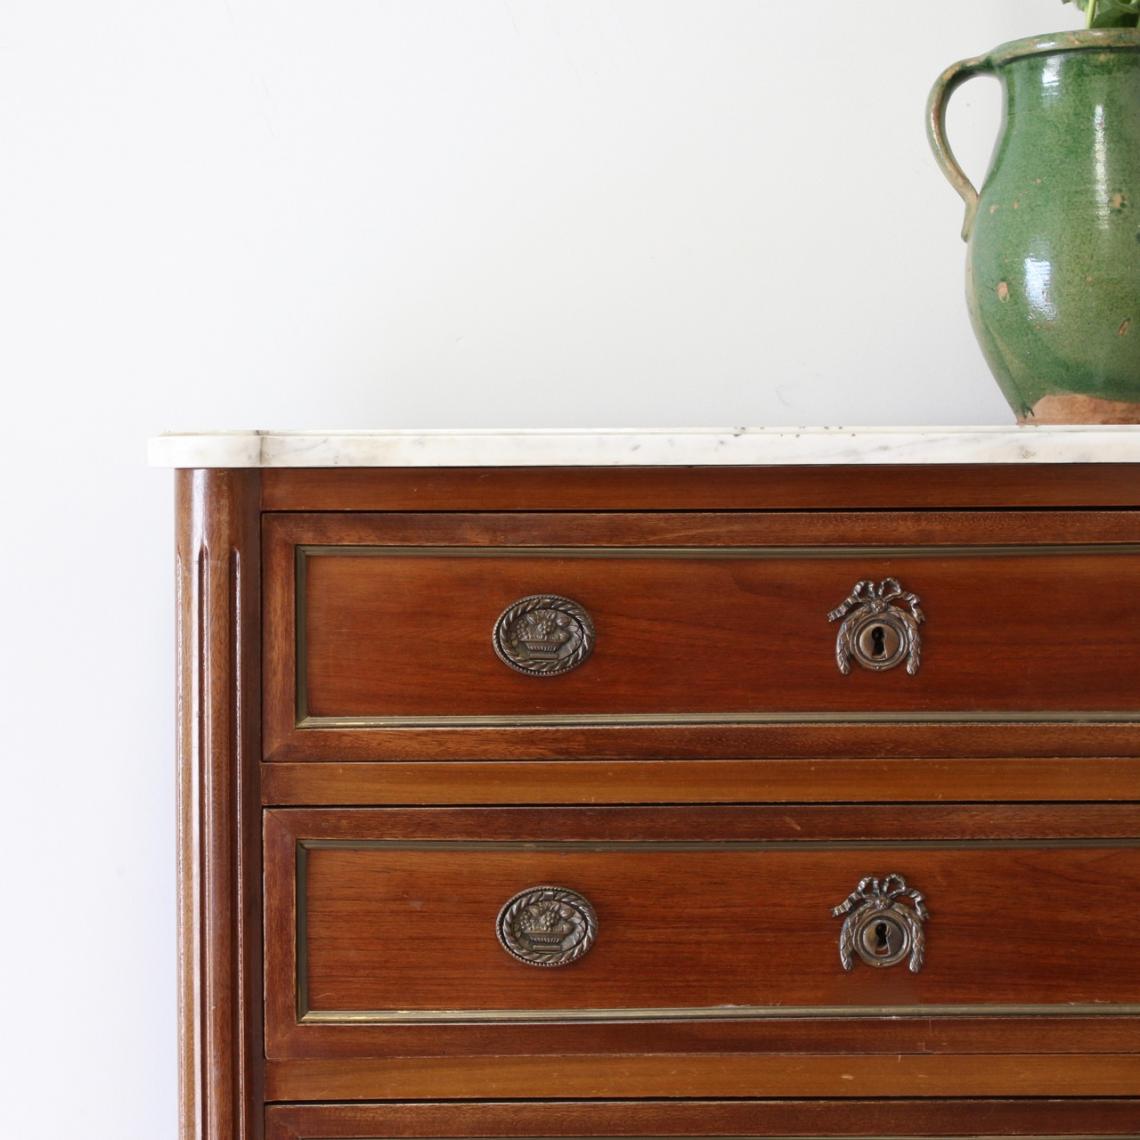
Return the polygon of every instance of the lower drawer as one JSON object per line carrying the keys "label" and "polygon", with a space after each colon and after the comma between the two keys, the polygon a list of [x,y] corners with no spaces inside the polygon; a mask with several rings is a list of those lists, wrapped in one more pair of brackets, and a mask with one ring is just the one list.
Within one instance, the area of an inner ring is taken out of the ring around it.
{"label": "lower drawer", "polygon": [[1042,1099],[964,1101],[959,1100],[902,1100],[829,1102],[794,1100],[768,1101],[611,1102],[606,1104],[552,1102],[537,1104],[423,1104],[274,1106],[266,1113],[266,1140],[385,1140],[391,1138],[495,1137],[499,1138],[614,1137],[816,1137],[978,1137],[982,1136],[1059,1137],[1135,1137],[1140,1131],[1140,1100],[1109,1101]]}
{"label": "lower drawer", "polygon": [[1140,1006],[1140,927],[1134,915],[1140,875],[1140,808],[1121,805],[950,807],[909,805],[903,809],[828,807],[641,809],[285,809],[266,812],[266,1039],[270,1059],[402,1056],[424,1050],[447,1054],[682,1053],[698,1050],[797,1052],[1132,1052]]}

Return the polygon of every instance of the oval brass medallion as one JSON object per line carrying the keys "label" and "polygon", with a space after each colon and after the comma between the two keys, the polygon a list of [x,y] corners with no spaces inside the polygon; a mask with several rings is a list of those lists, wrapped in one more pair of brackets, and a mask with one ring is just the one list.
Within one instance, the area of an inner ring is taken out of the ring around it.
{"label": "oval brass medallion", "polygon": [[570,599],[555,595],[532,595],[515,602],[498,617],[493,630],[493,646],[500,659],[513,669],[526,674],[538,676],[553,676],[567,673],[585,662],[592,652],[595,638],[593,622],[585,609]]}
{"label": "oval brass medallion", "polygon": [[536,886],[521,891],[506,902],[500,911],[495,925],[500,944],[516,959],[532,966],[553,967],[565,966],[579,959],[589,951],[597,935],[597,918],[593,908],[585,897],[570,889],[553,886]]}

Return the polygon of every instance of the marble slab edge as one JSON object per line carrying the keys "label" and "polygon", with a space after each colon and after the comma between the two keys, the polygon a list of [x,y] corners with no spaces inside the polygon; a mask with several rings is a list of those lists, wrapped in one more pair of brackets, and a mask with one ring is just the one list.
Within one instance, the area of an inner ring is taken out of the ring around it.
{"label": "marble slab edge", "polygon": [[165,434],[149,440],[148,457],[151,466],[181,468],[257,468],[559,466],[740,466],[1079,463],[1140,463],[1140,426],[1092,426],[892,428],[781,428],[509,431],[485,430],[277,432],[261,431]]}

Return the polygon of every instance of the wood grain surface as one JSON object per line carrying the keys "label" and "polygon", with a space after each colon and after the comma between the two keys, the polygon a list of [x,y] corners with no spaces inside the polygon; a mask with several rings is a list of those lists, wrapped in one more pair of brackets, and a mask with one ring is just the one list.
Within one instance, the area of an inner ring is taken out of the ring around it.
{"label": "wood grain surface", "polygon": [[889,1097],[1140,1097],[1140,1070],[1134,1053],[1079,1056],[1037,1055],[854,1056],[770,1055],[746,1053],[612,1056],[452,1057],[268,1062],[266,1095],[270,1101],[329,1100],[552,1098],[578,1099],[728,1097],[832,1098]]}
{"label": "wood grain surface", "polygon": [[435,762],[337,763],[280,762],[263,765],[262,788],[265,805],[368,805],[620,803],[880,803],[1021,801],[1060,802],[1073,800],[1124,801],[1140,799],[1140,759],[1128,757],[928,757],[876,759],[810,756],[798,759],[594,761],[586,760],[448,762],[444,768]]}
{"label": "wood grain surface", "polygon": [[910,1137],[1059,1136],[1135,1136],[1140,1120],[1140,1101],[1132,1099],[1105,1102],[1080,1099],[1036,1099],[976,1101],[901,1099],[878,1101],[850,1099],[839,1102],[788,1100],[575,1103],[554,1101],[540,1106],[514,1103],[271,1106],[267,1112],[267,1140],[378,1140],[389,1137],[422,1140],[460,1136],[476,1138],[601,1137],[826,1137],[880,1137],[888,1133]]}
{"label": "wood grain surface", "polygon": [[1002,464],[998,465],[896,465],[841,467],[497,468],[267,469],[262,472],[262,506],[265,511],[498,511],[765,510],[1102,508],[1140,507],[1140,492],[1133,467],[1121,464]]}

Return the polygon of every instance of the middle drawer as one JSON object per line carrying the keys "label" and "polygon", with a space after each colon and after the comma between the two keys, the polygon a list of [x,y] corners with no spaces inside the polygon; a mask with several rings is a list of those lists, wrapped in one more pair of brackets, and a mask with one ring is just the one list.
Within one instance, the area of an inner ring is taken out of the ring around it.
{"label": "middle drawer", "polygon": [[[1140,807],[1107,805],[967,807],[910,805],[903,809],[831,807],[649,809],[277,810],[266,813],[267,1006],[269,1056],[320,1052],[348,1029],[356,1051],[391,1048],[395,1026],[431,1026],[433,1033],[467,1032],[484,1047],[528,1031],[533,1049],[564,1047],[569,1024],[596,1031],[597,1023],[684,1023],[901,1014],[1082,1016],[1140,1012],[1140,926],[1112,899],[1136,897],[1140,883]],[[671,1031],[663,1024],[654,1033],[659,1048]]]}

